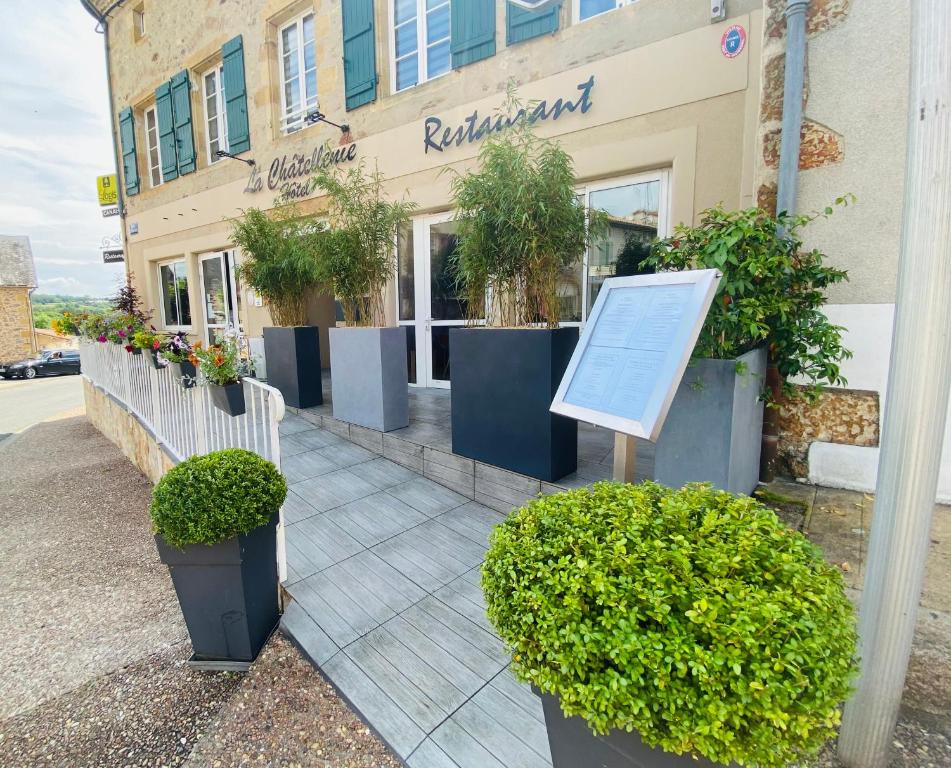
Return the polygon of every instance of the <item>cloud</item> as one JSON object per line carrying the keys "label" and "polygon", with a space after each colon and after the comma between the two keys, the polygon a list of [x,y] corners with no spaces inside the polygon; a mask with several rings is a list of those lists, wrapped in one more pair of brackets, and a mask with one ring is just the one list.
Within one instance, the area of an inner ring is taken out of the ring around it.
{"label": "cloud", "polygon": [[4,65],[0,74],[0,180],[0,234],[25,234],[31,238],[41,291],[105,295],[112,292],[123,265],[103,264],[98,248],[104,237],[117,233],[118,219],[103,219],[96,199],[95,176],[115,171],[109,120],[102,36],[94,32],[95,23],[77,0],[3,0],[4,16],[17,22],[0,25],[0,48],[4,53]]}

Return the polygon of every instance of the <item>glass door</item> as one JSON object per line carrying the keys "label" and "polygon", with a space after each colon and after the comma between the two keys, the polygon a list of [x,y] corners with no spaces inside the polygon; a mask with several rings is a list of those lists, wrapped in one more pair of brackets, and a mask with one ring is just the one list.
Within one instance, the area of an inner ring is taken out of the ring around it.
{"label": "glass door", "polygon": [[230,327],[240,329],[239,311],[240,307],[240,298],[234,266],[234,251],[211,253],[200,258],[200,271],[203,311],[205,326],[206,341],[210,344],[215,342],[215,338]]}
{"label": "glass door", "polygon": [[451,269],[452,256],[457,244],[457,228],[451,212],[414,219],[411,232],[408,228],[399,238],[398,303],[400,324],[408,328],[408,363],[410,383],[421,386],[447,388],[450,384],[449,329],[466,325],[466,304]]}

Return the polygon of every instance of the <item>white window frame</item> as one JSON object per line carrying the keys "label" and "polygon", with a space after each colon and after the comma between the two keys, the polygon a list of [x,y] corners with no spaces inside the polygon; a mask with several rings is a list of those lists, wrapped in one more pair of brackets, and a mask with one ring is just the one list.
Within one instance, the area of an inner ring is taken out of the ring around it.
{"label": "white window frame", "polygon": [[[278,28],[277,53],[279,58],[280,80],[280,98],[281,108],[280,123],[282,136],[293,133],[307,127],[306,116],[319,107],[319,93],[315,92],[312,104],[307,104],[303,30],[303,21],[309,17],[313,20],[315,33],[314,44],[314,67],[315,91],[317,82],[316,13],[311,9]],[[298,68],[298,95],[300,99],[301,109],[292,115],[287,114],[286,79],[283,44],[285,30],[296,27]]]}
{"label": "white window frame", "polygon": [[[152,105],[143,111],[143,126],[145,131],[146,147],[146,161],[150,186],[152,188],[160,186],[165,182],[162,170],[161,144],[159,136],[156,105]],[[152,153],[153,147],[158,161],[157,167],[152,165]],[[149,124],[149,114],[151,114],[155,131],[150,131]],[[152,172],[157,170],[158,181],[156,182]],[[151,143],[154,137],[154,145]]]}
{"label": "white window frame", "polygon": [[581,0],[573,0],[572,5],[572,23],[575,24],[583,23],[590,20],[604,16],[612,11],[638,2],[638,0],[615,0],[615,8],[584,18],[581,17]]}
{"label": "white window frame", "polygon": [[[451,19],[451,0],[440,2],[438,7],[427,10],[427,0],[416,0],[416,15],[413,23],[416,23],[417,45],[415,53],[417,57],[417,72],[418,78],[416,83],[401,89],[397,89],[397,69],[396,46],[395,0],[387,0],[389,11],[389,55],[391,90],[392,94],[400,93],[411,90],[418,86],[449,74],[452,70],[450,50],[450,65],[447,71],[430,77],[428,71],[428,48],[446,41],[451,42],[451,21],[449,36],[427,45],[426,36],[427,13],[431,13],[444,5],[449,6]],[[401,58],[413,55],[409,54]]]}
{"label": "white window frame", "polygon": [[[187,260],[183,257],[179,257],[156,262],[155,266],[157,279],[160,312],[164,329],[174,331],[183,331],[192,332],[194,321],[194,316],[190,318],[192,322],[186,325],[176,324],[169,324],[165,312],[165,305],[164,286],[162,280],[161,270],[163,266],[171,266],[177,264],[181,264],[185,267],[186,287],[186,291],[189,296],[189,308],[191,313],[192,307],[190,288],[191,279],[188,270],[188,265]],[[181,307],[179,306],[179,315],[181,315]]]}
{"label": "white window frame", "polygon": [[[226,104],[224,96],[223,63],[219,63],[206,71],[201,75],[204,113],[205,119],[205,142],[209,166],[221,159],[213,154],[211,147],[211,125],[213,120],[216,124],[218,131],[218,150],[229,151],[229,144],[226,108]],[[213,119],[208,113],[208,79],[209,75],[214,75],[216,88],[215,97],[216,114]]]}
{"label": "white window frame", "polygon": [[[670,234],[671,168],[662,168],[657,170],[630,175],[599,179],[584,185],[576,187],[576,194],[583,197],[585,211],[591,210],[590,197],[592,193],[611,189],[656,181],[660,183],[658,199],[658,217],[657,234],[658,238],[667,238]],[[582,321],[562,321],[561,326],[576,326],[583,328],[586,324],[591,307],[588,306],[589,281],[589,268],[592,249],[590,245],[585,251],[582,262],[583,266],[582,278]]]}

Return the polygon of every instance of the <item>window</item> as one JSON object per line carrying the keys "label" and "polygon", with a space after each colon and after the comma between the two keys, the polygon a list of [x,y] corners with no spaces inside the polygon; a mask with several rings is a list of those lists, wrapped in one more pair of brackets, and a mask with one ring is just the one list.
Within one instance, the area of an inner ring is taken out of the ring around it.
{"label": "window", "polygon": [[314,13],[309,13],[281,28],[279,34],[279,45],[281,61],[281,89],[282,117],[281,125],[283,133],[290,133],[304,128],[306,115],[317,108],[316,56],[314,38]]}
{"label": "window", "polygon": [[392,35],[391,39],[393,84],[394,92],[408,88],[446,73],[451,69],[450,38],[450,0],[392,0]]}
{"label": "window", "polygon": [[638,0],[575,0],[574,10],[576,22],[588,19],[614,9],[619,8],[637,1]]}
{"label": "window", "polygon": [[227,117],[225,108],[223,66],[219,65],[203,76],[206,129],[206,142],[209,164],[213,163],[220,159],[216,154],[219,150],[228,151]]}
{"label": "window", "polygon": [[133,27],[133,35],[135,41],[141,40],[146,35],[145,18],[145,9],[144,4],[140,4],[132,11]]}
{"label": "window", "polygon": [[164,327],[170,329],[190,328],[191,322],[186,264],[184,260],[159,264],[159,272],[162,301],[162,314]]}
{"label": "window", "polygon": [[146,140],[149,175],[151,187],[157,187],[163,183],[161,155],[158,133],[156,107],[149,107],[144,114],[145,120]]}

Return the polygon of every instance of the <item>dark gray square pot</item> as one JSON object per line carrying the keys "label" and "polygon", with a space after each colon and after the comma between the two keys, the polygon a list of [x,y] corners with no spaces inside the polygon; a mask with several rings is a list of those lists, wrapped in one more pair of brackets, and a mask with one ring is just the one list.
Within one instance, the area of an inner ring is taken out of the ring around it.
{"label": "dark gray square pot", "polygon": [[196,382],[197,373],[195,365],[190,361],[186,360],[179,363],[173,362],[169,363],[169,368],[173,376],[179,381],[183,388],[192,388]]}
{"label": "dark gray square pot", "polygon": [[338,419],[382,432],[403,428],[409,425],[406,327],[329,328],[333,417]]}
{"label": "dark gray square pot", "polygon": [[450,330],[450,344],[452,449],[454,453],[546,481],[555,481],[577,470],[577,421],[551,413],[549,408],[579,337],[577,327],[556,329],[454,328]]}
{"label": "dark gray square pot", "polygon": [[[758,484],[764,403],[759,399],[764,385],[767,358],[765,349],[756,349],[734,360],[699,360],[687,367],[656,444],[654,477],[659,483],[678,488],[689,481],[706,481],[721,489],[736,493],[751,494]],[[746,365],[746,373],[737,373],[737,361]]]}
{"label": "dark gray square pot", "polygon": [[222,411],[232,417],[243,415],[246,411],[246,403],[243,382],[238,382],[223,386],[212,384],[209,385],[210,393],[213,404]]}
{"label": "dark gray square pot", "polygon": [[279,617],[276,548],[277,514],[271,522],[250,532],[213,545],[188,545],[183,550],[169,546],[160,535],[154,536],[161,560],[168,566],[190,636],[196,660],[253,661],[276,625]]}
{"label": "dark gray square pot", "polygon": [[536,691],[542,701],[552,758],[553,768],[715,768],[720,765],[703,758],[696,758],[691,755],[676,755],[645,745],[637,733],[617,730],[602,736],[595,736],[583,718],[577,716],[565,717],[556,696]]}
{"label": "dark gray square pot", "polygon": [[308,408],[323,404],[318,328],[314,326],[296,326],[292,327],[264,327],[263,334],[268,383],[280,391],[287,405],[297,408]]}

